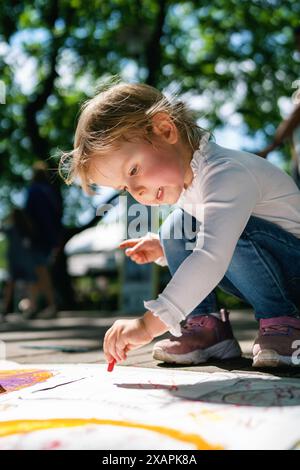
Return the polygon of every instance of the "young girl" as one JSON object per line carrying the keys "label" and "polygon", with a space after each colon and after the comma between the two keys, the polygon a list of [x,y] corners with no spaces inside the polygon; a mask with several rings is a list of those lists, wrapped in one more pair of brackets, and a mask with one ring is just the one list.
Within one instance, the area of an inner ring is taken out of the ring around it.
{"label": "young girl", "polygon": [[[209,134],[197,125],[192,114],[183,103],[172,98],[168,99],[158,90],[144,84],[116,83],[101,92],[83,106],[75,136],[74,150],[62,156],[60,169],[68,171],[67,183],[79,177],[84,190],[89,191],[89,185],[101,185],[127,191],[140,203],[147,205],[175,204],[179,207],[169,215],[160,228],[159,235],[149,233],[143,238],[123,242],[119,247],[127,249],[125,253],[138,263],[156,262],[160,264],[167,264],[173,277],[159,297],[145,303],[146,312],[141,318],[116,321],[104,337],[104,353],[108,362],[126,360],[128,351],[141,347],[167,331],[172,332],[170,339],[160,341],[154,347],[154,359],[183,364],[201,363],[211,358],[226,359],[239,356],[241,351],[232,331],[226,310],[217,311],[216,298],[214,290],[217,285],[252,305],[260,327],[253,349],[253,366],[298,365],[300,340],[300,193],[292,178],[267,161],[251,153],[227,149],[209,140]],[[190,233],[191,221],[197,229],[196,236]]]}

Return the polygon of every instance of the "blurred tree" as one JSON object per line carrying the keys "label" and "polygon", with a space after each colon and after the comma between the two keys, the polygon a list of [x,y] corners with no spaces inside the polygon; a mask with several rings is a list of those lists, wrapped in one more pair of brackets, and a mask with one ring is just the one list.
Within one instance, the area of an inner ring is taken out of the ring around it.
{"label": "blurred tree", "polygon": [[[279,100],[292,94],[292,82],[298,77],[299,57],[292,56],[294,50],[292,28],[299,24],[300,3],[294,0],[218,0],[214,1],[128,0],[92,1],[74,0],[21,0],[3,1],[0,13],[0,33],[1,75],[7,89],[6,105],[1,105],[0,174],[3,198],[11,196],[11,187],[22,186],[28,177],[28,168],[35,159],[46,159],[58,148],[71,148],[73,133],[80,103],[94,92],[98,80],[109,74],[119,74],[126,79],[143,81],[163,89],[174,83],[178,84],[181,92],[202,96],[194,102],[210,127],[221,126],[230,121],[244,123],[249,134],[262,129],[266,135],[271,135],[280,120]],[[11,186],[8,191],[6,182]]]}

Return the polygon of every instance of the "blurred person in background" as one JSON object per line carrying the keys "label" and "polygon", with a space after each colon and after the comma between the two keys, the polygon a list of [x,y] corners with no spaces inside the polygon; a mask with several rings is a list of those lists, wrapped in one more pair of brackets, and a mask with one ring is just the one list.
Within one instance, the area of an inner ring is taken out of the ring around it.
{"label": "blurred person in background", "polygon": [[20,308],[35,313],[37,306],[38,287],[33,258],[34,230],[30,220],[22,209],[15,208],[6,220],[1,227],[1,231],[4,232],[7,238],[7,254],[8,278],[4,288],[3,314],[6,315],[15,308],[15,291],[17,282],[22,281],[25,285],[25,294],[28,297],[20,302]]}
{"label": "blurred person in background", "polygon": [[57,312],[55,294],[51,277],[51,266],[54,262],[55,254],[60,244],[62,233],[62,202],[60,194],[50,180],[47,165],[43,162],[36,162],[33,167],[33,175],[32,180],[28,188],[25,209],[26,213],[29,217],[35,229],[36,238],[33,249],[33,260],[35,267],[39,289],[43,294],[46,301],[46,307],[41,313],[42,318],[51,318],[56,316]]}

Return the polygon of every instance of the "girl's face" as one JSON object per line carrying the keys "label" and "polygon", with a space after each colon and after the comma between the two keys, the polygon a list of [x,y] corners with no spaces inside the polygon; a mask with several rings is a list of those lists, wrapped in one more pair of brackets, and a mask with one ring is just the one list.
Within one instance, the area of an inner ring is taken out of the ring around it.
{"label": "girl's face", "polygon": [[154,141],[155,147],[147,142],[124,142],[120,149],[104,157],[95,156],[91,161],[89,169],[89,176],[94,183],[100,186],[108,186],[120,190],[126,190],[140,203],[144,205],[150,205],[175,204],[183,189],[189,185],[193,177],[192,171],[189,163],[192,157],[192,150],[184,146],[178,137],[177,127],[170,121],[171,129],[165,121],[162,132],[157,128],[153,128],[156,134]]}

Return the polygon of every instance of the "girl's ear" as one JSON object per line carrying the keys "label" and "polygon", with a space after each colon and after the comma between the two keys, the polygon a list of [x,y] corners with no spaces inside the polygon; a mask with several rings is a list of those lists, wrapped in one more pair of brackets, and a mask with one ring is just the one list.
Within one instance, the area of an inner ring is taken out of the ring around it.
{"label": "girl's ear", "polygon": [[168,114],[164,112],[159,112],[153,116],[152,121],[152,128],[154,133],[160,137],[165,141],[170,144],[175,144],[178,139],[178,132],[177,128],[175,124]]}

